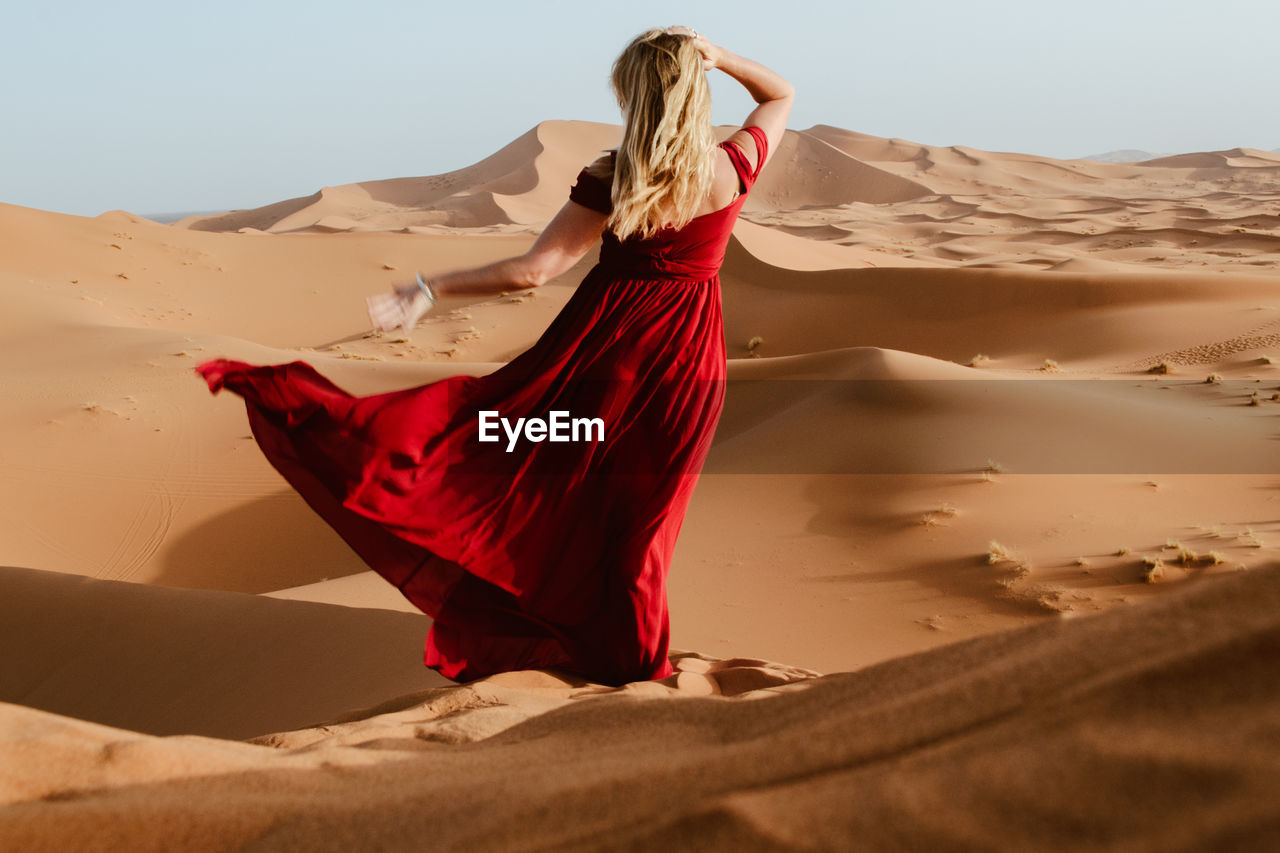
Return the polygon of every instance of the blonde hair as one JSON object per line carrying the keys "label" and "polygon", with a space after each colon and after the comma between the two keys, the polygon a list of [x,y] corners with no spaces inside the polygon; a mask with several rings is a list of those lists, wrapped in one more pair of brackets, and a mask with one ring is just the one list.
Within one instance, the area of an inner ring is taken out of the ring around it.
{"label": "blonde hair", "polygon": [[681,228],[690,221],[711,190],[714,171],[712,155],[717,143],[711,125],[710,91],[700,53],[689,36],[667,34],[663,29],[651,29],[636,37],[615,61],[611,76],[612,88],[624,115],[623,139],[616,156],[611,195],[614,207],[606,224],[620,240],[633,235],[648,239],[663,228],[663,214],[670,214],[670,227]]}

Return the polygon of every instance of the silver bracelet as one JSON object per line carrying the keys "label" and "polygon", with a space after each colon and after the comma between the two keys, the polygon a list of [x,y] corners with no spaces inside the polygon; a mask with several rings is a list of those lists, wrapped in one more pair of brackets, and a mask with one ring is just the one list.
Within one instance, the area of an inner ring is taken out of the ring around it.
{"label": "silver bracelet", "polygon": [[435,304],[437,299],[427,283],[422,278],[420,272],[416,272],[416,283],[419,288],[426,297],[431,305]]}

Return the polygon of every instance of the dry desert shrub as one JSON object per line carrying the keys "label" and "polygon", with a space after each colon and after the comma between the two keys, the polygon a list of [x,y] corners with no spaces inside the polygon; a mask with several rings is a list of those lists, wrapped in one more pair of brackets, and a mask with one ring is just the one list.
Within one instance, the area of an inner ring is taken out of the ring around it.
{"label": "dry desert shrub", "polygon": [[1065,591],[1060,587],[1044,584],[1030,584],[1015,586],[1019,578],[1005,578],[1000,583],[1004,588],[1001,592],[1001,597],[1033,608],[1061,615],[1068,615],[1073,609],[1073,605],[1067,598]]}
{"label": "dry desert shrub", "polygon": [[1012,551],[1005,546],[994,540],[989,541],[988,559],[988,563],[993,565],[1005,562],[1010,562],[1014,561]]}
{"label": "dry desert shrub", "polygon": [[986,366],[992,360],[985,354],[979,353],[972,357],[967,365],[976,368]]}
{"label": "dry desert shrub", "polygon": [[1251,527],[1245,527],[1244,530],[1238,537],[1241,541],[1241,545],[1245,547],[1260,548],[1263,546],[1261,541]]}
{"label": "dry desert shrub", "polygon": [[1146,373],[1158,375],[1166,375],[1174,372],[1173,365],[1166,361],[1162,361],[1148,369]]}
{"label": "dry desert shrub", "polygon": [[941,524],[942,519],[953,517],[958,514],[958,509],[949,503],[943,503],[939,508],[928,511],[921,517],[921,524],[928,526],[933,526]]}

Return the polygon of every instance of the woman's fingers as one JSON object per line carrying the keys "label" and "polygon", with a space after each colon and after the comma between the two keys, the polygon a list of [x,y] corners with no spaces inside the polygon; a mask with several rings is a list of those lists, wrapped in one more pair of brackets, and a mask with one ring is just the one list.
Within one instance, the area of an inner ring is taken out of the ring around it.
{"label": "woman's fingers", "polygon": [[380,331],[390,331],[403,324],[406,318],[404,309],[400,297],[393,295],[378,295],[366,298],[367,308],[370,320],[374,328]]}
{"label": "woman's fingers", "polygon": [[368,297],[366,300],[367,308],[371,324],[376,330],[385,331],[384,324],[386,315],[384,307],[380,304],[377,297]]}
{"label": "woman's fingers", "polygon": [[429,307],[419,295],[420,291],[414,284],[405,289],[397,289],[393,294],[383,294],[367,297],[366,302],[369,319],[374,328],[380,331],[391,331],[400,326],[407,332],[413,328]]}
{"label": "woman's fingers", "polygon": [[713,46],[706,37],[687,26],[677,25],[668,27],[665,31],[667,34],[688,36],[692,38],[695,45],[702,56],[704,70],[710,70],[716,67],[716,60],[712,54]]}

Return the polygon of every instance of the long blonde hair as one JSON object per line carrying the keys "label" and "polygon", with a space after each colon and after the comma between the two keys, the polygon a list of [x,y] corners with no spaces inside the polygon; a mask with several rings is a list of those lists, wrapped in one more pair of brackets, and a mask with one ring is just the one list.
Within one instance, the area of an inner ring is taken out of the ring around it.
{"label": "long blonde hair", "polygon": [[689,36],[668,34],[663,29],[651,29],[636,37],[615,61],[611,76],[612,88],[624,115],[623,139],[616,157],[612,186],[613,210],[606,224],[620,240],[635,234],[645,240],[663,228],[663,214],[670,214],[670,227],[679,228],[687,225],[710,192],[714,171],[712,155],[717,143],[712,129],[710,92],[700,53]]}

